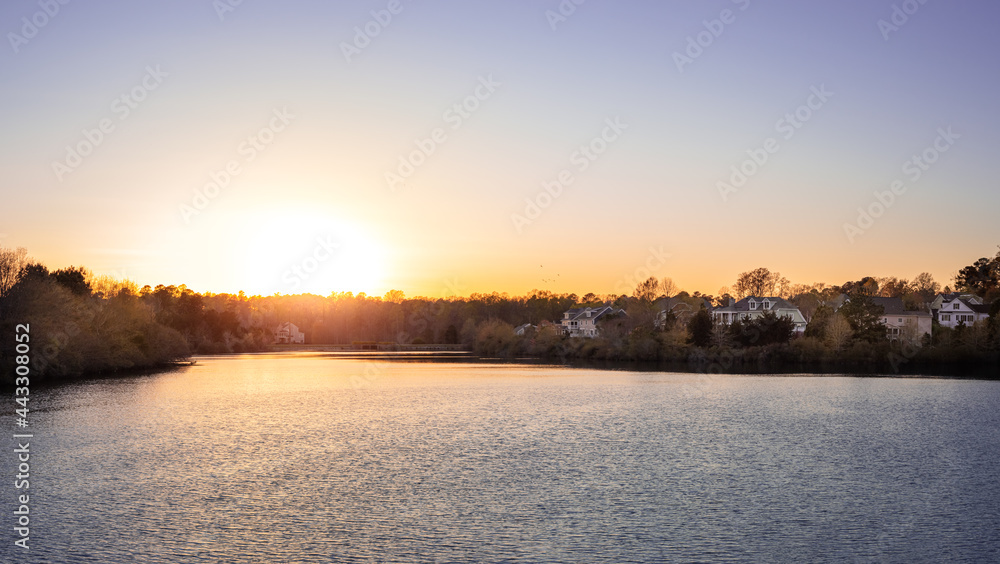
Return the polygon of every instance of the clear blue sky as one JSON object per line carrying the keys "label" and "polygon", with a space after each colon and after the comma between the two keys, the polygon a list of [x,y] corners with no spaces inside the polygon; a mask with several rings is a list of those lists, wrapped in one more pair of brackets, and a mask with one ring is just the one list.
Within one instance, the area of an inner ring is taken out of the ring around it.
{"label": "clear blue sky", "polygon": [[[44,15],[45,2],[5,2],[0,9],[6,44],[0,50],[3,184],[0,188],[0,246],[22,246],[52,268],[74,264],[148,283],[187,284],[196,290],[271,293],[404,290],[408,295],[482,291],[613,292],[644,273],[672,277],[683,289],[714,293],[744,271],[763,265],[797,282],[839,283],[869,275],[911,277],[928,270],[944,285],[958,268],[996,252],[1000,231],[996,156],[1000,151],[998,3],[975,1],[842,1],[583,2],[369,1],[346,3],[248,0],[218,15],[226,0],[72,3]],[[237,170],[213,197],[196,196],[230,164]],[[739,187],[732,183],[733,166],[752,172]],[[573,180],[559,189],[550,184],[565,170]],[[926,151],[934,164],[906,163]],[[880,216],[859,222],[859,206]],[[75,161],[66,146],[90,153]],[[604,152],[586,157],[580,145]]]}

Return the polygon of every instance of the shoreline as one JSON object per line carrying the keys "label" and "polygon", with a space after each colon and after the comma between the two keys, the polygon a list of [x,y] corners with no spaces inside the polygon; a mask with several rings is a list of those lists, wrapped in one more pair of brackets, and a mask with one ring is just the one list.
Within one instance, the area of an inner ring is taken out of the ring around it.
{"label": "shoreline", "polygon": [[264,351],[202,355],[192,355],[193,359],[197,357],[232,356],[247,354],[279,354],[316,353],[344,359],[375,359],[387,361],[420,362],[463,362],[488,364],[533,365],[603,370],[717,375],[779,375],[840,376],[901,378],[915,377],[990,380],[1000,380],[1000,363],[933,363],[910,361],[896,373],[878,365],[847,361],[839,363],[818,360],[814,362],[777,362],[754,366],[743,364],[722,370],[718,362],[703,358],[696,360],[635,360],[580,358],[564,358],[526,355],[502,356],[478,354],[467,348],[445,351],[422,349],[369,351],[338,345],[306,345]]}
{"label": "shoreline", "polygon": [[[178,361],[145,367],[135,367],[111,371],[93,372],[61,377],[44,377],[32,383],[39,386],[57,386],[65,383],[148,376],[198,365],[200,358],[234,357],[246,355],[294,355],[308,353],[348,360],[378,360],[388,362],[403,362],[495,364],[518,366],[544,366],[595,370],[690,374],[703,374],[710,377],[729,375],[756,376],[843,376],[865,378],[909,378],[987,380],[1000,380],[1000,363],[932,363],[911,361],[898,372],[890,371],[879,365],[846,361],[837,363],[821,360],[810,362],[793,362],[743,363],[723,367],[716,358],[705,356],[684,360],[633,360],[586,358],[567,358],[521,355],[511,357],[479,354],[462,345],[416,345],[378,350],[364,350],[352,345],[280,345],[258,351],[194,354]],[[13,390],[14,382],[2,381],[0,388]]]}

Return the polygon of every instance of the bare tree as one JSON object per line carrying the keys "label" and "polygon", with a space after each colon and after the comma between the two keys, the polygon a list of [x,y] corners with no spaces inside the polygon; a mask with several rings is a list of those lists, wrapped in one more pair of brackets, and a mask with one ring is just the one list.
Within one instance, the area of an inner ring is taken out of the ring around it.
{"label": "bare tree", "polygon": [[672,297],[678,290],[676,285],[670,277],[664,277],[660,283],[660,289],[661,295],[668,297]]}
{"label": "bare tree", "polygon": [[909,292],[911,285],[906,279],[898,279],[895,277],[886,277],[877,279],[878,285],[878,295],[882,297],[902,297]]}
{"label": "bare tree", "polygon": [[849,323],[843,315],[837,313],[832,316],[829,321],[826,328],[826,339],[829,345],[835,350],[839,350],[844,347],[852,336],[853,332]]}
{"label": "bare tree", "polygon": [[0,247],[0,297],[5,296],[10,289],[17,283],[22,268],[27,265],[28,261],[26,248],[20,247],[13,249]]}
{"label": "bare tree", "polygon": [[729,332],[729,327],[722,323],[715,323],[712,330],[712,345],[718,347],[728,347],[732,346],[732,339]]}
{"label": "bare tree", "polygon": [[769,269],[762,267],[751,271],[740,274],[733,288],[733,290],[738,298],[742,299],[748,296],[775,296],[780,285],[788,286],[789,282],[776,272],[772,273]]}
{"label": "bare tree", "polygon": [[[776,295],[783,298],[787,299],[792,296],[792,285],[790,281],[785,277],[781,276],[775,283],[776,289]],[[774,273],[775,278],[779,276],[778,273]]]}
{"label": "bare tree", "polygon": [[649,304],[653,302],[658,296],[658,292],[660,285],[659,281],[655,277],[651,277],[646,280],[638,284],[633,292],[633,296],[642,302]]}
{"label": "bare tree", "polygon": [[940,284],[936,282],[930,273],[924,272],[915,277],[911,285],[912,289],[922,302],[930,302],[940,290]]}

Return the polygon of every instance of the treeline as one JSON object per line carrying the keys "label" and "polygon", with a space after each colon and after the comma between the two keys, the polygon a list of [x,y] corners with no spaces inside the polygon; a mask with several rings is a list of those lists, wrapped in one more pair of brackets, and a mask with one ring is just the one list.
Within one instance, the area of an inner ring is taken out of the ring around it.
{"label": "treeline", "polygon": [[[71,267],[50,271],[43,265],[28,261],[25,249],[0,249],[0,335],[14,335],[17,324],[28,325],[30,368],[36,380],[162,366],[182,360],[194,353],[232,352],[262,350],[272,342],[272,333],[255,321],[249,307],[241,307],[239,301],[217,296],[203,296],[184,288],[137,289],[133,283],[104,277],[93,277],[85,268]],[[11,342],[0,347],[0,381],[12,382],[17,354]]]}
{"label": "treeline", "polygon": [[[631,297],[620,296],[613,302],[627,314],[598,321],[599,337],[592,339],[566,338],[554,327],[541,327],[516,336],[510,323],[493,319],[479,327],[472,345],[479,354],[504,357],[537,356],[567,360],[582,359],[671,363],[689,370],[723,371],[814,370],[855,370],[889,372],[916,370],[979,368],[997,375],[1000,358],[1000,251],[994,258],[981,258],[955,275],[955,290],[976,295],[991,308],[988,320],[949,329],[933,321],[930,335],[921,334],[915,325],[906,327],[890,341],[881,320],[884,310],[872,297],[899,298],[906,310],[926,311],[938,292],[952,292],[952,287],[942,287],[926,272],[913,279],[867,277],[837,285],[795,285],[764,267],[740,274],[732,288],[722,288],[717,296],[682,292],[675,294],[697,310],[694,314],[680,319],[670,313],[663,315],[663,289],[674,288],[672,281],[651,278],[639,284]],[[714,322],[705,304],[723,305],[743,296],[782,296],[798,307],[808,321],[804,335],[795,336],[792,322],[768,312],[757,319],[737,321],[728,326]]]}
{"label": "treeline", "polygon": [[[878,319],[882,312],[869,298],[875,296],[901,297],[910,309],[924,309],[941,287],[926,273],[911,281],[870,277],[837,285],[794,285],[764,267],[740,275],[732,289],[722,288],[717,296],[679,291],[669,279],[642,281],[630,295],[560,294],[535,290],[525,297],[496,293],[444,298],[408,298],[396,289],[381,297],[359,294],[247,296],[243,294],[199,294],[183,286],[137,287],[133,282],[93,276],[83,268],[70,267],[52,271],[28,258],[25,249],[0,249],[0,335],[13,335],[15,324],[30,323],[32,343],[31,363],[36,376],[60,377],[162,365],[200,354],[264,351],[272,346],[276,326],[287,321],[299,326],[309,344],[393,343],[398,344],[461,344],[482,355],[506,357],[534,356],[556,359],[636,360],[687,363],[695,369],[723,358],[728,369],[786,364],[860,364],[881,368],[904,363],[976,361],[995,362],[1000,345],[997,317],[1000,292],[1000,253],[962,269],[955,278],[955,290],[972,291],[994,305],[989,321],[955,330],[934,326],[933,338],[922,341],[919,335],[905,335],[891,343]],[[713,322],[705,306],[719,305],[746,295],[787,297],[809,320],[805,335],[793,338],[790,322],[770,315],[726,327]],[[598,339],[568,338],[557,326],[568,308],[606,304],[623,309],[625,314],[600,320]],[[13,373],[13,345],[0,345],[0,370],[7,381]],[[664,315],[666,296],[687,306]],[[844,293],[852,299],[834,312],[836,300]],[[533,324],[523,335],[515,335],[515,326]]]}
{"label": "treeline", "polygon": [[635,313],[643,313],[640,304],[633,303],[629,315],[599,320],[600,335],[595,338],[568,338],[552,327],[541,327],[518,337],[509,324],[498,321],[488,322],[479,327],[472,347],[480,355],[513,358],[521,356],[542,357],[565,362],[577,360],[656,362],[673,369],[712,372],[815,371],[857,371],[890,373],[974,369],[1000,376],[1000,300],[993,303],[991,316],[987,321],[951,329],[934,323],[931,336],[905,333],[890,341],[880,319],[883,307],[873,303],[868,293],[852,292],[847,303],[835,312],[830,305],[821,305],[808,323],[804,335],[795,336],[792,322],[768,312],[755,319],[735,322],[728,326],[714,322],[707,309],[700,309],[686,321],[668,316],[661,325],[640,321]]}

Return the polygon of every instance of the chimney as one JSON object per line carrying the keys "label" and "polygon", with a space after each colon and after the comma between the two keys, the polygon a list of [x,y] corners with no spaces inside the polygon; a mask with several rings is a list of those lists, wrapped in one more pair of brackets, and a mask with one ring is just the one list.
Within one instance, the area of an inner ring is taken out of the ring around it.
{"label": "chimney", "polygon": [[728,299],[728,305],[729,307],[733,307],[735,306],[735,302],[734,298],[730,297]]}

